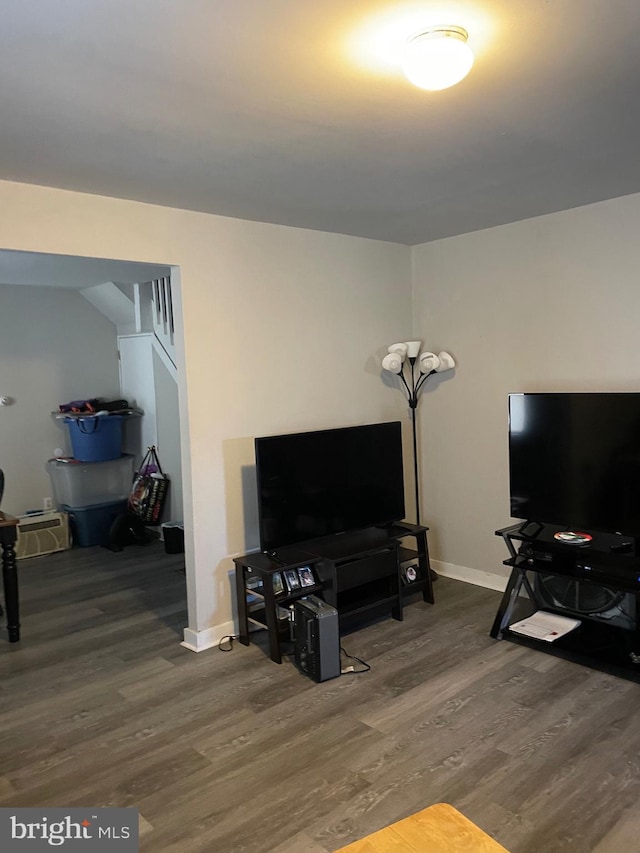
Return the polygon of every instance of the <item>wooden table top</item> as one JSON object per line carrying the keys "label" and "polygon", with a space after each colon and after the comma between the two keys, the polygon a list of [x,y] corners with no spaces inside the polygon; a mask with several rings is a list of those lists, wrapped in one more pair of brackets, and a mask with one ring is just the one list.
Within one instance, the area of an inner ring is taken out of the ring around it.
{"label": "wooden table top", "polygon": [[335,853],[509,853],[506,849],[449,804],[440,803],[429,807],[347,846]]}
{"label": "wooden table top", "polygon": [[0,511],[0,527],[6,527],[17,526],[19,523],[19,519]]}

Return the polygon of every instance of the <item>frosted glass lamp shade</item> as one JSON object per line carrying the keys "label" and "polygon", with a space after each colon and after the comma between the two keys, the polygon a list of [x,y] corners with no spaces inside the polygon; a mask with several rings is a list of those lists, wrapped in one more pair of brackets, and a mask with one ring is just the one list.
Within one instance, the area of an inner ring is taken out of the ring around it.
{"label": "frosted glass lamp shade", "polygon": [[400,374],[403,361],[399,353],[389,353],[382,359],[382,367],[387,371],[394,374]]}
{"label": "frosted glass lamp shade", "polygon": [[408,358],[416,358],[420,350],[421,344],[422,346],[422,341],[406,341],[407,353]]}
{"label": "frosted glass lamp shade", "polygon": [[420,373],[427,374],[438,369],[440,364],[440,360],[438,356],[431,352],[424,352],[420,355],[419,362]]}
{"label": "frosted glass lamp shade", "polygon": [[405,75],[417,87],[432,91],[436,91],[448,88],[461,81],[470,72],[474,59],[473,54],[467,42],[468,34],[463,28],[452,26],[440,26],[431,28],[410,38],[406,46],[403,67]]}
{"label": "frosted glass lamp shade", "polygon": [[453,369],[455,366],[455,359],[448,353],[443,351],[438,354],[439,366],[435,368],[438,372],[442,372]]}
{"label": "frosted glass lamp shade", "polygon": [[399,355],[403,361],[407,354],[407,345],[404,343],[396,343],[388,346],[388,353],[395,353]]}

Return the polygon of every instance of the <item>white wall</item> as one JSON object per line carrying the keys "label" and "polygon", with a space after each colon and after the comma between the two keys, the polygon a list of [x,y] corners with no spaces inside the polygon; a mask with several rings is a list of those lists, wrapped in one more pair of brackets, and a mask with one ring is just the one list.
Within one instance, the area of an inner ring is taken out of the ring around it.
{"label": "white wall", "polygon": [[[190,624],[186,636],[196,646],[204,646],[232,628],[231,556],[258,546],[253,467],[253,438],[257,435],[402,418],[410,434],[403,395],[381,381],[379,361],[388,343],[408,338],[411,321],[411,261],[413,265],[413,334],[434,349],[450,349],[459,364],[454,376],[434,377],[420,403],[423,520],[430,525],[430,550],[446,569],[505,575],[503,547],[493,530],[509,522],[508,507],[506,395],[513,390],[637,390],[640,374],[640,349],[636,343],[640,301],[637,272],[640,267],[640,194],[413,248],[178,210],[0,181],[0,248],[130,260],[175,265],[176,312],[185,321],[177,336]],[[2,394],[12,394],[4,379],[12,375],[2,349]],[[56,390],[46,412],[72,392]],[[106,396],[117,395],[117,370],[113,387],[97,391]],[[38,331],[49,335],[51,323],[44,315]],[[18,410],[0,409],[0,419]]]}
{"label": "white wall", "polygon": [[232,629],[231,556],[257,545],[257,528],[252,513],[251,477],[253,437],[263,434],[362,423],[406,417],[400,392],[391,391],[380,379],[379,359],[389,342],[407,337],[411,319],[411,253],[407,247],[350,237],[232,219],[28,185],[0,182],[0,248],[122,259],[176,265],[171,281],[181,281],[174,306],[180,319],[176,343],[179,357],[184,506],[187,529],[187,579],[190,625],[185,637],[196,646],[206,645]]}
{"label": "white wall", "polygon": [[133,334],[118,336],[120,360],[120,394],[130,403],[145,412],[142,418],[131,418],[124,422],[123,439],[123,450],[134,455],[136,470],[139,466],[150,445],[156,446],[161,466],[170,481],[169,495],[161,521],[178,521],[183,519],[183,508],[179,402],[177,382],[155,350],[155,338],[153,334]]}
{"label": "white wall", "polygon": [[178,389],[176,381],[167,369],[163,361],[154,350],[153,357],[153,374],[157,412],[157,451],[163,470],[170,478],[169,494],[163,517],[163,521],[183,521],[182,477],[180,451],[180,426]]}
{"label": "white wall", "polygon": [[117,344],[119,353],[120,385],[119,395],[131,405],[143,411],[143,416],[130,418],[123,424],[123,451],[134,456],[136,469],[140,464],[148,447],[158,443],[157,422],[157,409],[158,403],[155,392],[154,378],[153,334],[118,335]]}
{"label": "white wall", "polygon": [[494,531],[510,522],[508,496],[507,393],[522,391],[637,391],[640,387],[640,286],[637,279],[640,268],[640,194],[415,247],[413,251],[414,275],[414,334],[428,341],[431,349],[449,349],[459,362],[454,377],[433,386],[420,403],[423,521],[431,526],[430,545],[433,556],[447,564],[442,568],[451,574],[468,569],[505,576],[509,571],[501,564],[507,553]]}
{"label": "white wall", "polygon": [[2,508],[16,516],[30,509],[41,509],[43,497],[52,495],[51,484],[45,464],[57,447],[71,452],[67,426],[51,417],[60,404],[73,400],[100,396],[113,399],[118,393],[118,367],[114,326],[102,316],[76,291],[46,287],[0,285],[0,394],[15,398],[15,405],[0,408],[0,466],[5,470],[6,488]]}

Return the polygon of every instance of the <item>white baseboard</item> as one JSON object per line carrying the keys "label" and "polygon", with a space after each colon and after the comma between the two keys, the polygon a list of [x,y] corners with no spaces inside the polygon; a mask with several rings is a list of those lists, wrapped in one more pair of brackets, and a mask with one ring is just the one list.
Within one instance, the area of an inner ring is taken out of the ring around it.
{"label": "white baseboard", "polygon": [[467,567],[431,559],[430,562],[433,569],[440,575],[482,587],[502,592],[506,589],[508,578],[503,576],[490,573]]}
{"label": "white baseboard", "polygon": [[235,627],[233,621],[229,621],[220,625],[209,628],[199,632],[189,628],[184,628],[182,646],[194,652],[200,652],[211,648],[217,646],[220,641],[223,637],[236,635]]}

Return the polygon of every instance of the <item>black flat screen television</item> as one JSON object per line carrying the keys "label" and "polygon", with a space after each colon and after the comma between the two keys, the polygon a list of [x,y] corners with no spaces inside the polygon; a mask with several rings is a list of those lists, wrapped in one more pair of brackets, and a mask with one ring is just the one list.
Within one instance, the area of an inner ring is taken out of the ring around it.
{"label": "black flat screen television", "polygon": [[394,522],[404,518],[405,513],[401,431],[400,421],[368,425],[256,438],[255,444],[260,540],[260,548],[266,553],[306,541]]}
{"label": "black flat screen television", "polygon": [[511,516],[529,521],[564,526],[571,531],[617,533],[640,538],[640,393],[526,393],[509,395],[509,455]]}

